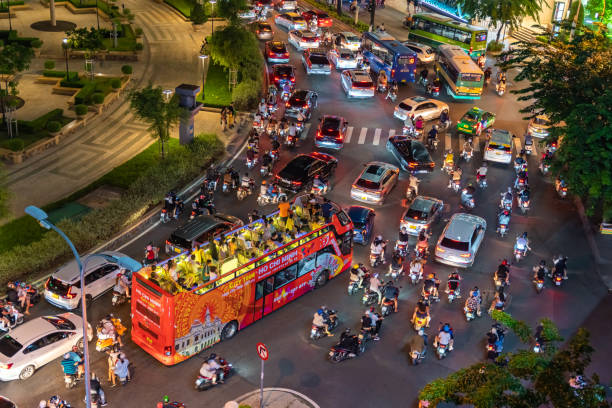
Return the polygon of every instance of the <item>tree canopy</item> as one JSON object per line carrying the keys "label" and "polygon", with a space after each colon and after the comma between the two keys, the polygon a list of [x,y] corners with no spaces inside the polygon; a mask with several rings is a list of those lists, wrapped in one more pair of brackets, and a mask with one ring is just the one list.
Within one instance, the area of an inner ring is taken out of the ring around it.
{"label": "tree canopy", "polygon": [[239,12],[248,8],[247,1],[245,0],[218,0],[216,7],[216,14],[221,17],[229,21],[231,25],[239,25],[239,21],[238,14]]}
{"label": "tree canopy", "polygon": [[237,69],[241,74],[243,80],[248,79],[258,80],[261,75],[261,71],[263,67],[263,62],[257,39],[252,33],[240,26],[229,25],[220,30],[217,30],[210,38],[208,45],[208,51],[215,62],[227,68]]}
{"label": "tree canopy", "polygon": [[464,12],[475,19],[483,21],[489,19],[491,26],[496,26],[500,24],[496,40],[498,41],[503,28],[507,25],[513,28],[519,27],[524,17],[530,17],[537,21],[542,5],[542,0],[506,0],[502,1],[496,0],[459,0],[458,2]]}
{"label": "tree canopy", "polygon": [[529,80],[524,87],[511,92],[518,94],[521,101],[526,101],[530,104],[521,111],[532,117],[545,113],[552,122],[551,140],[560,140],[559,148],[553,159],[553,174],[565,180],[570,190],[585,199],[589,214],[601,208],[610,215],[612,211],[612,106],[611,102],[612,78],[612,49],[604,31],[600,34],[583,26],[568,42],[555,38],[550,32],[545,33],[554,39],[548,44],[521,42],[513,51],[502,54],[502,59],[507,57],[506,61],[499,64],[503,69],[518,68],[519,74],[515,77],[515,81]]}
{"label": "tree canopy", "polygon": [[[584,408],[609,407],[602,390],[598,385],[599,379],[596,374],[589,378],[584,375],[585,369],[590,363],[593,350],[589,343],[589,333],[585,330],[580,328],[563,349],[558,350],[556,343],[562,340],[555,325],[548,319],[542,319],[543,353],[535,353],[531,348],[501,355],[495,363],[478,363],[454,373],[445,378],[437,379],[425,386],[418,396],[421,401],[430,401],[430,407],[442,402],[472,405],[481,408],[511,407],[522,408],[536,407],[546,404],[556,407],[577,407]],[[527,325],[502,312],[495,311],[491,314],[495,319],[508,325],[512,329],[519,328],[519,338],[529,346],[533,338],[531,332],[527,338],[523,338]],[[575,374],[583,375],[589,385],[577,392],[569,386],[568,378]]]}
{"label": "tree canopy", "polygon": [[0,104],[4,122],[5,106],[5,102],[4,95],[15,94],[16,92],[17,83],[16,79],[11,77],[20,72],[27,70],[34,55],[32,48],[26,47],[17,43],[11,43],[4,46],[0,50],[0,72],[6,74],[4,77],[5,88],[3,91],[0,87]]}
{"label": "tree canopy", "polygon": [[66,32],[66,33],[70,47],[77,49],[82,49],[92,51],[102,49],[104,46],[102,41],[103,37],[102,31],[92,27],[88,28],[82,27],[80,28],[75,28]]}
{"label": "tree canopy", "polygon": [[148,130],[153,134],[151,135],[159,140],[161,147],[161,154],[163,159],[165,156],[165,143],[169,140],[170,134],[170,128],[178,123],[181,119],[187,115],[187,111],[183,108],[179,106],[179,97],[175,94],[166,102],[164,92],[160,86],[154,88],[150,83],[148,86],[139,90],[132,90],[128,96],[130,103],[130,107],[138,118],[149,124]]}
{"label": "tree canopy", "polygon": [[606,8],[605,0],[589,0],[586,5],[586,10],[594,20],[597,14],[597,20],[605,25],[612,24],[612,11],[610,8],[612,4],[608,4],[608,8]]}

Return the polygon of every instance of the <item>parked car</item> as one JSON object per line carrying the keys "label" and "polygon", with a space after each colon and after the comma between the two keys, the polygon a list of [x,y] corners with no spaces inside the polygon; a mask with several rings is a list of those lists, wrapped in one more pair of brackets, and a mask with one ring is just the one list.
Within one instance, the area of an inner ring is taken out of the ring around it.
{"label": "parked car", "polygon": [[461,213],[457,213],[453,215],[440,236],[435,251],[435,261],[457,267],[468,267],[473,265],[477,252],[484,238],[486,227],[486,221],[482,218],[471,214]]}
{"label": "parked car", "polygon": [[306,21],[309,25],[312,18],[316,16],[317,20],[317,26],[321,28],[328,28],[333,25],[333,21],[331,17],[326,13],[322,11],[316,10],[310,10],[302,12],[302,16]]}
{"label": "parked car", "polygon": [[331,63],[335,66],[336,70],[352,69],[356,69],[358,65],[357,59],[354,51],[347,49],[330,49],[328,52],[328,58]]}
{"label": "parked car", "polygon": [[267,41],[265,46],[264,54],[266,59],[269,63],[289,63],[289,53],[285,43],[281,41]]}
{"label": "parked car", "polygon": [[404,41],[403,45],[415,52],[417,55],[418,62],[421,64],[426,64],[434,62],[435,58],[435,52],[430,46],[422,44],[417,42],[411,41]]}
{"label": "parked car", "polygon": [[[251,30],[255,33],[256,37],[260,40],[272,40],[274,36],[274,32],[272,29],[271,25],[266,22],[258,21],[260,22],[255,22],[250,25]],[[288,53],[287,56],[288,58]]]}
{"label": "parked car", "polygon": [[243,225],[243,223],[239,218],[229,215],[218,213],[212,215],[200,215],[189,221],[175,230],[166,241],[165,250],[168,255],[178,254],[192,248],[194,245],[198,245],[206,242],[224,233]]}
{"label": "parked car", "polygon": [[290,117],[297,117],[299,110],[303,113],[306,119],[306,120],[310,119],[313,109],[317,107],[317,95],[315,91],[299,89],[293,92],[286,103],[285,112],[285,116]]}
{"label": "parked car", "polygon": [[335,171],[338,161],[336,158],[328,154],[317,152],[313,152],[309,154],[300,154],[287,163],[285,167],[275,175],[275,180],[279,186],[292,192],[305,191],[310,191],[315,175],[318,175],[325,180],[329,181]]}
{"label": "parked car", "polygon": [[325,50],[321,49],[308,49],[304,51],[302,56],[302,60],[307,74],[320,74],[329,75],[331,72],[331,68],[330,63],[327,57]]}
{"label": "parked car", "polygon": [[279,26],[281,26],[289,30],[306,30],[307,26],[306,22],[300,14],[292,12],[285,13],[279,14],[275,16],[275,23]]}
{"label": "parked car", "polygon": [[409,206],[404,212],[400,220],[400,227],[406,227],[407,231],[410,235],[418,235],[422,229],[431,230],[432,224],[438,220],[444,206],[443,201],[435,198],[419,195],[411,202]]}
{"label": "parked car", "polygon": [[311,31],[307,30],[293,30],[289,32],[288,38],[288,42],[293,45],[296,49],[301,50],[312,48],[318,48],[320,45],[320,40],[319,36]]}
{"label": "parked car", "polygon": [[[8,381],[18,379],[24,380],[30,378],[36,370],[69,352],[75,344],[81,350],[83,346],[82,329],[82,317],[70,312],[57,315],[37,317],[22,324],[0,338],[0,381]],[[87,341],[91,341],[93,337],[93,331],[88,323]]]}
{"label": "parked car", "polygon": [[334,41],[336,48],[344,49],[348,49],[353,51],[357,51],[361,46],[361,40],[358,36],[351,32],[341,32],[336,34]]}
{"label": "parked car", "polygon": [[346,70],[341,73],[341,83],[344,90],[349,98],[370,98],[374,96],[375,92],[375,88],[374,83],[370,76],[366,71],[360,70]]}
{"label": "parked car", "polygon": [[474,107],[467,112],[462,117],[457,123],[457,131],[463,133],[473,135],[480,135],[482,131],[493,125],[495,121],[495,114],[476,107]]}
{"label": "parked car", "polygon": [[351,219],[354,225],[353,236],[353,242],[364,245],[368,245],[372,236],[374,227],[374,221],[376,213],[373,209],[362,206],[354,205],[345,210]]}
{"label": "parked car", "polygon": [[364,169],[354,182],[352,186],[350,194],[352,199],[359,201],[376,204],[383,204],[385,199],[390,193],[397,183],[399,175],[399,168],[390,164],[382,162],[374,161],[366,164]]}
{"label": "parked car", "polygon": [[402,170],[415,173],[433,172],[435,165],[426,147],[420,142],[401,136],[393,136],[389,138],[386,146],[388,151],[392,153],[401,166]]}
{"label": "parked car", "polygon": [[[81,304],[80,271],[76,260],[72,260],[59,268],[48,278],[45,284],[44,295],[45,299],[51,304],[60,308],[70,310],[77,308]],[[117,259],[127,256],[119,252],[111,251],[100,252],[99,256],[92,257],[84,266],[85,293],[87,299],[93,299],[99,297],[109,290],[115,285],[116,277],[122,270],[118,263]]]}
{"label": "parked car", "polygon": [[319,148],[340,149],[343,147],[345,137],[348,123],[343,117],[331,115],[324,115],[321,119],[315,137],[315,146]]}
{"label": "parked car", "polygon": [[529,133],[534,137],[543,138],[547,138],[550,134],[550,121],[546,115],[539,115],[529,121],[527,132]]}
{"label": "parked car", "polygon": [[447,104],[438,100],[421,96],[414,96],[402,100],[395,108],[393,116],[403,121],[406,120],[407,116],[410,114],[416,117],[420,116],[426,121],[439,118],[443,111],[449,112],[449,108]]}

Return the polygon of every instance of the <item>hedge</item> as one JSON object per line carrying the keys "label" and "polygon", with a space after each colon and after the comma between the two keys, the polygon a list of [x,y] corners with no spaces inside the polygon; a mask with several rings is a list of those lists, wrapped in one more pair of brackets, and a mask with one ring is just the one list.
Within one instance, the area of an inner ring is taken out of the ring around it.
{"label": "hedge", "polygon": [[503,42],[500,42],[492,41],[487,44],[486,50],[492,52],[501,52],[504,46]]}
{"label": "hedge", "polygon": [[133,73],[133,69],[131,65],[123,65],[121,68],[122,73],[125,75],[130,75]]}
{"label": "hedge", "polygon": [[19,138],[14,138],[9,140],[6,144],[6,146],[9,150],[14,151],[20,151],[24,149],[25,145],[25,143],[23,139]]}
{"label": "hedge", "polygon": [[119,88],[121,85],[121,81],[119,78],[107,77],[96,77],[92,80],[86,79],[81,80],[83,84],[82,88],[75,96],[74,104],[79,104],[90,105],[97,102],[92,101],[93,94],[100,93],[105,97],[114,87],[115,82],[119,83]]}
{"label": "hedge", "polygon": [[58,132],[62,127],[61,123],[58,121],[52,120],[54,121],[49,121],[47,124],[47,130],[52,133]]}
{"label": "hedge", "polygon": [[51,111],[31,121],[18,121],[20,132],[33,133],[47,128],[48,123],[51,121],[55,121],[63,123],[63,109],[57,109],[51,110]]}
{"label": "hedge", "polygon": [[237,84],[232,93],[232,99],[237,110],[247,110],[254,109],[257,105],[261,96],[262,86],[261,81],[245,80]]}
{"label": "hedge", "polygon": [[104,99],[105,99],[105,95],[99,92],[97,92],[92,95],[91,100],[93,103],[98,105],[103,103]]}
{"label": "hedge", "polygon": [[38,48],[42,45],[42,41],[36,37],[18,37],[17,31],[13,30],[9,31],[10,30],[0,30],[0,40],[2,40],[4,44],[17,43],[27,47],[34,48]]}
{"label": "hedge", "polygon": [[[151,207],[161,202],[167,191],[175,190],[198,175],[202,167],[208,165],[213,158],[222,156],[223,145],[215,135],[199,135],[191,145],[168,157],[164,160],[152,165],[132,183],[119,200],[112,201],[107,207],[93,210],[77,220],[68,219],[60,221],[58,225],[70,238],[81,254],[110,238],[128,226],[141,219]],[[31,279],[43,271],[47,271],[72,258],[72,253],[62,238],[57,233],[47,233],[39,241],[15,247],[3,253],[0,259],[0,285],[4,285],[7,281],[24,277]]]}
{"label": "hedge", "polygon": [[88,110],[87,106],[83,104],[77,104],[76,106],[75,104],[74,110],[77,115],[78,116],[82,116],[86,114]]}
{"label": "hedge", "polygon": [[[43,72],[43,76],[47,77],[62,78],[66,79],[66,71],[61,70],[45,69]],[[79,81],[78,72],[70,72],[69,70],[69,80],[72,81]]]}
{"label": "hedge", "polygon": [[53,70],[55,67],[55,61],[51,60],[47,60],[44,62],[44,66],[45,70]]}

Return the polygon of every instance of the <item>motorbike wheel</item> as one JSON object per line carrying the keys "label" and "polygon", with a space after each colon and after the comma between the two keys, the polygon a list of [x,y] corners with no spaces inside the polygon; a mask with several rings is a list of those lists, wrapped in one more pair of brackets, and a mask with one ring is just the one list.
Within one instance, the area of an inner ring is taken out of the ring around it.
{"label": "motorbike wheel", "polygon": [[328,359],[333,363],[338,363],[344,360],[341,354],[339,353],[335,353]]}

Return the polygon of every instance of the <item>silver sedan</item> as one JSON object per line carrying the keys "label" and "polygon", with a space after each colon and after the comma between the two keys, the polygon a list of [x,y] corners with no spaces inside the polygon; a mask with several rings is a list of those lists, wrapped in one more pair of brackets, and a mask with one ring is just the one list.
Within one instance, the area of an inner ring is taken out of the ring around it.
{"label": "silver sedan", "polygon": [[409,114],[413,114],[415,118],[420,116],[425,120],[431,120],[439,118],[443,111],[449,112],[449,108],[447,104],[441,101],[421,96],[413,96],[415,97],[410,97],[403,100],[395,107],[394,113],[394,117],[404,121]]}

